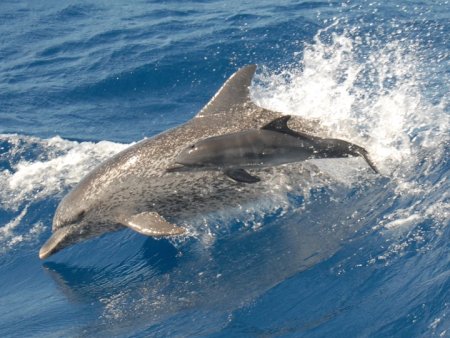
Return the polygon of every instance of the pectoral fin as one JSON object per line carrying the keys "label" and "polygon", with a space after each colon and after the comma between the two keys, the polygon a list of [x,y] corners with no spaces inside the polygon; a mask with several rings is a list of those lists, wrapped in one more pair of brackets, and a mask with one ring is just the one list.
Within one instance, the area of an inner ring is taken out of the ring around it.
{"label": "pectoral fin", "polygon": [[182,228],[170,223],[165,220],[162,216],[155,212],[141,212],[143,213],[136,214],[129,217],[124,221],[125,225],[135,231],[147,236],[159,237],[162,236],[172,236],[184,234],[186,231]]}
{"label": "pectoral fin", "polygon": [[224,171],[224,174],[231,178],[232,179],[238,182],[247,183],[255,183],[260,181],[260,178],[256,176],[250,174],[246,171],[243,169],[229,169]]}

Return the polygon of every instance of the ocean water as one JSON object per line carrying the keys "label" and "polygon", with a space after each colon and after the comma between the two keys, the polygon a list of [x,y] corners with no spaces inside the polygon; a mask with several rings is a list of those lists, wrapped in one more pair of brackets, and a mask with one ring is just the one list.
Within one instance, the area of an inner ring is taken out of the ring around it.
{"label": "ocean water", "polygon": [[[0,13],[0,337],[362,337],[450,337],[449,163],[450,141],[450,2],[446,0],[400,1],[205,1],[1,1]],[[147,238],[127,229],[78,244],[40,262],[37,251],[51,234],[51,221],[59,201],[83,176],[104,160],[143,138],[148,138],[191,119],[235,70],[252,62],[259,66],[251,89],[252,101],[266,108],[318,120],[331,137],[346,139],[366,147],[382,175],[372,174],[361,159],[311,161],[323,179],[304,182],[269,192],[270,203],[257,201],[239,216],[221,209],[220,216],[195,226],[203,228],[196,235],[174,240]]]}

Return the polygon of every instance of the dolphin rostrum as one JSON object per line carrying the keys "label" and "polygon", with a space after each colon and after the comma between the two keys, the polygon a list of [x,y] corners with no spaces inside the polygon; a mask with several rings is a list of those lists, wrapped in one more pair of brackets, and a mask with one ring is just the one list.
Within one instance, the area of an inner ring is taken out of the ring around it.
{"label": "dolphin rostrum", "polygon": [[[51,236],[40,249],[39,256],[43,259],[71,245],[108,232],[120,230],[125,226],[148,236],[176,236],[186,233],[189,220],[227,208],[239,209],[243,204],[251,202],[267,193],[267,186],[263,181],[250,185],[232,181],[217,171],[200,171],[187,174],[166,171],[186,146],[205,138],[257,128],[283,115],[282,114],[264,109],[251,102],[249,94],[249,87],[256,69],[254,64],[242,68],[232,75],[203,109],[192,119],[180,126],[135,144],[102,163],[79,182],[61,201],[54,216]],[[294,116],[290,121],[290,127],[299,132],[314,133],[320,132],[320,127],[317,122]],[[299,170],[292,171],[281,166],[273,168],[280,175],[286,173],[297,178]],[[258,175],[268,177],[264,172]]]}
{"label": "dolphin rostrum", "polygon": [[318,137],[290,129],[287,124],[291,116],[287,115],[278,118],[259,129],[253,129],[217,136],[209,137],[187,147],[178,156],[175,161],[183,167],[168,168],[169,172],[196,170],[222,170],[228,176],[238,182],[251,183],[259,182],[260,178],[245,171],[246,168],[262,168],[270,166],[274,166],[311,159],[348,157],[349,156],[363,156],[373,171],[378,172],[364,148],[343,140]]}

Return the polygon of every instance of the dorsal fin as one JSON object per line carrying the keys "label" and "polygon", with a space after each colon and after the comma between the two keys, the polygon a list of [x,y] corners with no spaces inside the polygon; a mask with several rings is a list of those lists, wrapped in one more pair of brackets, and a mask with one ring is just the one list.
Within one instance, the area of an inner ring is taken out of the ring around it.
{"label": "dorsal fin", "polygon": [[250,103],[249,90],[256,69],[256,65],[249,65],[240,69],[231,76],[202,110],[198,113],[196,117],[203,117],[229,111],[231,109],[235,106],[242,105]]}
{"label": "dorsal fin", "polygon": [[300,132],[295,131],[289,128],[287,124],[291,117],[291,115],[286,115],[275,119],[270,122],[262,127],[261,129],[266,130],[268,130],[278,132],[290,135],[308,140],[311,140],[315,138],[314,136],[310,135]]}
{"label": "dorsal fin", "polygon": [[285,133],[292,132],[287,125],[288,120],[292,117],[290,115],[286,115],[275,119],[270,122],[262,127],[261,128],[261,129],[268,130]]}

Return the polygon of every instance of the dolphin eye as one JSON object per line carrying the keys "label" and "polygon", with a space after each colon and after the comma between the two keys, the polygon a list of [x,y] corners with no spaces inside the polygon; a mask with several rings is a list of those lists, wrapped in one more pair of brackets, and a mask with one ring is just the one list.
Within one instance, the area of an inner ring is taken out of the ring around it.
{"label": "dolphin eye", "polygon": [[81,220],[85,214],[86,213],[85,210],[81,210],[73,219],[73,223],[77,222]]}
{"label": "dolphin eye", "polygon": [[194,145],[190,145],[192,146],[189,148],[194,149],[195,149],[195,144],[192,144]]}

